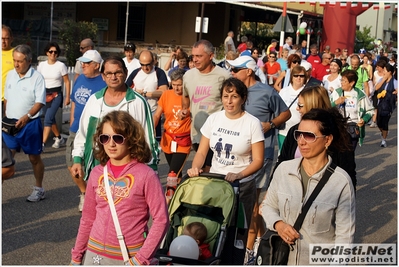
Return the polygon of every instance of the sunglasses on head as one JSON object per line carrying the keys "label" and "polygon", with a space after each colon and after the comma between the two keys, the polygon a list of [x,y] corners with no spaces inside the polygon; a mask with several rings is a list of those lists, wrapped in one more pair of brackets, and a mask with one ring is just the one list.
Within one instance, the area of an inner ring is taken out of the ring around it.
{"label": "sunglasses on head", "polygon": [[231,68],[231,71],[234,73],[236,73],[240,71],[241,70],[246,69],[244,68]]}
{"label": "sunglasses on head", "polygon": [[121,145],[124,143],[125,139],[125,137],[123,135],[119,134],[112,135],[112,136],[108,134],[100,134],[98,138],[99,143],[101,143],[103,145],[108,144],[111,139],[112,137],[112,139],[116,144]]}
{"label": "sunglasses on head", "polygon": [[298,142],[301,136],[307,143],[311,143],[315,142],[317,138],[322,138],[326,136],[324,135],[318,136],[317,137],[315,133],[311,132],[296,130],[294,132],[294,139]]}

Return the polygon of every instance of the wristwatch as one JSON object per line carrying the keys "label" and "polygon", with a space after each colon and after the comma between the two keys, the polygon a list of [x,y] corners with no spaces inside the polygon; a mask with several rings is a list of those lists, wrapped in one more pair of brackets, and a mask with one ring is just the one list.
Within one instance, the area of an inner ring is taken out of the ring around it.
{"label": "wristwatch", "polygon": [[33,116],[29,113],[27,113],[27,115],[29,119],[33,119]]}
{"label": "wristwatch", "polygon": [[271,121],[269,121],[271,129],[272,129],[276,128],[275,124]]}

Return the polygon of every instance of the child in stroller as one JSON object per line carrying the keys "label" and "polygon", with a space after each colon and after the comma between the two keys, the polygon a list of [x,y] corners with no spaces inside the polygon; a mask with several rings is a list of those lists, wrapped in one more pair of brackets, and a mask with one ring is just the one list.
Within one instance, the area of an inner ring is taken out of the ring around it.
{"label": "child in stroller", "polygon": [[212,254],[209,249],[209,244],[205,243],[205,239],[207,238],[207,229],[204,224],[203,224],[199,222],[192,222],[184,227],[183,231],[183,235],[187,235],[193,237],[197,243],[199,247],[200,252],[199,253],[199,260],[206,260],[206,259],[211,257],[213,255]]}
{"label": "child in stroller", "polygon": [[[206,173],[202,173],[199,177],[183,178],[183,182],[177,187],[169,206],[169,213],[170,227],[161,246],[156,255],[160,265],[172,264],[197,265],[223,264],[228,265],[233,264],[234,258],[235,248],[234,244],[237,231],[236,226],[238,211],[238,184],[233,186],[228,182],[224,180],[225,175]],[[204,260],[197,260],[168,256],[167,253],[174,238],[183,234],[184,228],[194,222],[199,222],[204,225],[207,230],[207,236],[204,243],[209,244],[209,250],[212,256]]]}

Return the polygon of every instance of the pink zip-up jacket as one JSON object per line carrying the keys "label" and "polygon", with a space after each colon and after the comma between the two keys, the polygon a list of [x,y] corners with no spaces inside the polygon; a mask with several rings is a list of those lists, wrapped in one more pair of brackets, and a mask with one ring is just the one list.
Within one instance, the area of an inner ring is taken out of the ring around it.
{"label": "pink zip-up jacket", "polygon": [[[148,165],[132,160],[115,179],[108,161],[108,173],[110,185],[121,229],[129,254],[131,264],[149,265],[169,226],[168,212],[163,190],[158,176]],[[106,194],[104,185],[103,166],[99,165],[92,170],[87,185],[84,205],[76,242],[72,252],[72,259],[71,264],[81,264],[85,251],[89,250],[102,256],[118,260],[123,260]],[[153,221],[149,232],[147,224],[151,213]]]}

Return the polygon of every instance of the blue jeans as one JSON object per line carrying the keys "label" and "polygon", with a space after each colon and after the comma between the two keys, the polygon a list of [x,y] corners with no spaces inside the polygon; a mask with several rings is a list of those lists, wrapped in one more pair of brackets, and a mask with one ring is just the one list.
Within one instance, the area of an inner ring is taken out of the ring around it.
{"label": "blue jeans", "polygon": [[43,113],[45,114],[44,121],[44,127],[50,127],[55,124],[56,124],[55,116],[58,110],[58,108],[62,107],[63,99],[63,97],[62,92],[59,92],[57,96],[51,101],[47,103],[46,104],[43,108]]}

